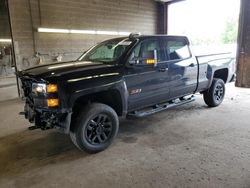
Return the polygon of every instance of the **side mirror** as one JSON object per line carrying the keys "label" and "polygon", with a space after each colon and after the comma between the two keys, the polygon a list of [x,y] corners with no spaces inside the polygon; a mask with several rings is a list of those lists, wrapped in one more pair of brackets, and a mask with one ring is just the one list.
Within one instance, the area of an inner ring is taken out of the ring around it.
{"label": "side mirror", "polygon": [[157,66],[158,59],[157,58],[157,50],[156,49],[151,51],[146,52],[146,54],[142,54],[146,56],[142,56],[145,57],[145,64],[154,64],[152,65]]}

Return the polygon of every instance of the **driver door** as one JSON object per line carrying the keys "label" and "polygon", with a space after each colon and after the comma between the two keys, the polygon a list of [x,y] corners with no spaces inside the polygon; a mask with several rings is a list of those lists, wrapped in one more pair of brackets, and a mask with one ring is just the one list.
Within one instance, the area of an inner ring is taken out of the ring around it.
{"label": "driver door", "polygon": [[[156,104],[165,101],[169,98],[169,87],[167,86],[169,79],[167,67],[167,64],[163,48],[159,37],[155,38],[144,40],[137,45],[132,52],[130,59],[130,65],[132,61],[134,63],[127,67],[125,79],[129,95],[128,100],[128,107],[129,111],[138,109]],[[153,53],[156,57],[152,57]]]}

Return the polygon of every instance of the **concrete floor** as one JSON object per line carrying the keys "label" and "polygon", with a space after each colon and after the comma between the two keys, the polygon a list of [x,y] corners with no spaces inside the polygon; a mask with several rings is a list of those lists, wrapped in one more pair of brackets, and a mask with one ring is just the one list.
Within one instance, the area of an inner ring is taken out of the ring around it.
{"label": "concrete floor", "polygon": [[227,93],[224,103],[216,108],[209,108],[205,106],[201,96],[197,94],[197,100],[189,104],[144,118],[136,120],[125,120],[121,122],[119,135],[110,148],[103,152],[93,155],[78,151],[71,142],[68,136],[58,133],[54,130],[46,131],[35,130],[27,131],[28,123],[16,114],[22,110],[22,102],[15,100],[0,103],[0,182],[0,187],[61,187],[116,187],[165,187],[224,187],[229,188],[250,187],[250,89],[235,88],[231,83],[227,87]]}

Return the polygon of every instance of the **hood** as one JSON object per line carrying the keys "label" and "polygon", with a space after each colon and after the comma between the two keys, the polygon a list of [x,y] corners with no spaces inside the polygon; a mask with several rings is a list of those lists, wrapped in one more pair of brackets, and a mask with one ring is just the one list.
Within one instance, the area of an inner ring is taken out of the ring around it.
{"label": "hood", "polygon": [[105,64],[101,62],[81,61],[69,61],[71,62],[66,62],[50,64],[37,66],[24,70],[18,73],[19,76],[25,76],[31,77],[37,79],[46,79],[44,80],[51,79],[56,79],[56,80],[64,78],[68,78],[77,77],[78,74],[82,76],[85,75],[90,75],[103,72],[108,73],[109,71],[113,71],[114,66],[116,65]]}

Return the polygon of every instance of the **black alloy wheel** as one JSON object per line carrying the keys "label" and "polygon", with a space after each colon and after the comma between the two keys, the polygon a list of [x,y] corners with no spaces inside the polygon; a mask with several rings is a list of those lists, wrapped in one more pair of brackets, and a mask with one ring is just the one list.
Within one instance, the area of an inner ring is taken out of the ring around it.
{"label": "black alloy wheel", "polygon": [[110,106],[100,103],[93,103],[84,107],[81,111],[76,119],[74,127],[70,132],[70,136],[73,143],[81,150],[87,151],[89,153],[96,153],[102,151],[111,145],[118,132],[119,128],[119,120],[117,115],[115,111]]}
{"label": "black alloy wheel", "polygon": [[224,90],[223,86],[219,83],[218,83],[215,88],[214,93],[214,97],[217,102],[220,102],[224,96]]}
{"label": "black alloy wheel", "polygon": [[222,102],[224,98],[225,92],[225,85],[223,80],[222,79],[214,78],[211,85],[209,89],[203,93],[203,97],[206,104],[210,107],[214,107],[219,106]]}
{"label": "black alloy wheel", "polygon": [[111,136],[112,126],[112,122],[108,116],[109,115],[103,114],[98,114],[98,115],[91,119],[88,123],[84,132],[85,136],[87,139],[89,143],[94,145],[106,142],[110,137]]}

